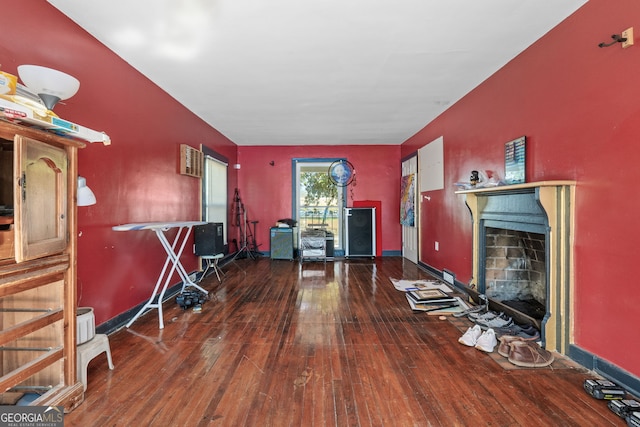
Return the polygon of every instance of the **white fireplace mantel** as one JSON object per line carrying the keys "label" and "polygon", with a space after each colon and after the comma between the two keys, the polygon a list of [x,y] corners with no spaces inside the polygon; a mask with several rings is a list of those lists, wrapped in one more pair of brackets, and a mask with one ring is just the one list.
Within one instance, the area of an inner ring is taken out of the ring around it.
{"label": "white fireplace mantel", "polygon": [[573,326],[570,314],[573,302],[573,246],[575,181],[543,181],[527,183],[456,191],[456,194],[464,195],[472,217],[473,257],[473,277],[470,284],[478,289],[479,269],[485,267],[479,265],[481,217],[490,197],[524,193],[534,193],[537,201],[546,213],[549,231],[549,258],[547,263],[549,272],[548,283],[549,288],[547,317],[544,321],[544,334],[545,348],[567,354],[569,345],[573,340]]}

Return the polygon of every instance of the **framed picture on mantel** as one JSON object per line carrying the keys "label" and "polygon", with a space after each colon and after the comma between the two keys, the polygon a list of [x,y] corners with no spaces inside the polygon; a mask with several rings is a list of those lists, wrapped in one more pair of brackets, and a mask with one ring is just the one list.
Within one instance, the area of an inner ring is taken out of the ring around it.
{"label": "framed picture on mantel", "polygon": [[505,182],[508,184],[519,184],[525,182],[525,147],[526,137],[522,136],[505,144]]}

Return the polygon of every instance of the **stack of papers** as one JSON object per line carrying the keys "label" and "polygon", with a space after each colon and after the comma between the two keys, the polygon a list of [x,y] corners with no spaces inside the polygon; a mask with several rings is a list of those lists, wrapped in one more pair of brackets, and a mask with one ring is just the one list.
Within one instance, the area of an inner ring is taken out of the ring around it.
{"label": "stack of papers", "polygon": [[439,289],[447,293],[454,291],[444,283],[440,281],[422,280],[406,280],[390,279],[397,290],[405,292],[416,290]]}
{"label": "stack of papers", "polygon": [[449,314],[463,311],[469,308],[469,307],[461,298],[457,297],[452,298],[455,300],[448,304],[437,304],[423,303],[415,302],[410,296],[406,295],[409,305],[413,311],[417,311],[428,312],[428,314]]}

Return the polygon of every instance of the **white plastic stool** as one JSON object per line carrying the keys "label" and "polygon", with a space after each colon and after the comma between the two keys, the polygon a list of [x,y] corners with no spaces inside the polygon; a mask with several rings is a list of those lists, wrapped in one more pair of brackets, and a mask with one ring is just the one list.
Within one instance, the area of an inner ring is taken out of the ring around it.
{"label": "white plastic stool", "polygon": [[81,345],[77,346],[77,374],[78,380],[82,382],[84,387],[85,392],[87,388],[87,368],[90,361],[101,353],[106,352],[109,367],[112,371],[114,368],[112,361],[108,338],[106,334],[96,334],[91,340]]}
{"label": "white plastic stool", "polygon": [[213,269],[215,272],[218,280],[221,284],[222,280],[220,274],[225,275],[225,273],[219,268],[218,261],[224,257],[223,253],[212,255],[199,255],[202,259],[207,261],[207,265],[201,277],[201,280],[205,278],[210,269]]}

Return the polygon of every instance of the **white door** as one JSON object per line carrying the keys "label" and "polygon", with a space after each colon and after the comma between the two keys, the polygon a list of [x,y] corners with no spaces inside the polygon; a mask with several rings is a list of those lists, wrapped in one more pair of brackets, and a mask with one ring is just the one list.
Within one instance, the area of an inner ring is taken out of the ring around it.
{"label": "white door", "polygon": [[417,155],[406,160],[402,164],[402,176],[407,177],[413,174],[413,180],[412,193],[414,226],[402,225],[402,251],[403,257],[412,262],[418,264],[418,236],[419,216],[417,198],[417,189],[419,181],[418,176],[418,166]]}

